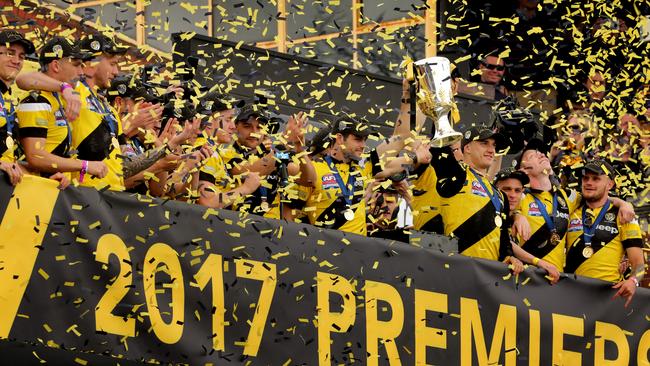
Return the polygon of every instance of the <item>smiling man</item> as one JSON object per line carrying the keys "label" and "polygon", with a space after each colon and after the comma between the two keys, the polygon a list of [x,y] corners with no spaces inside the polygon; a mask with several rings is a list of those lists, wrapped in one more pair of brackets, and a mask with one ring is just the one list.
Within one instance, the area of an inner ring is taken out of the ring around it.
{"label": "smiling man", "polygon": [[[613,205],[609,196],[609,192],[614,186],[615,171],[610,164],[602,160],[593,160],[586,163],[582,171],[582,189],[583,203],[579,209],[574,211],[571,217],[569,231],[567,236],[569,244],[567,256],[566,272],[617,283],[612,287],[619,290],[613,296],[625,298],[625,307],[630,304],[640,280],[645,272],[645,264],[642,250],[643,242],[640,228],[636,220],[623,224],[618,217],[618,209]],[[619,265],[624,254],[628,256],[632,269],[631,274],[627,279],[623,279],[619,271]]]}
{"label": "smiling man", "polygon": [[515,273],[523,271],[523,265],[513,254],[508,232],[505,222],[509,215],[509,205],[506,197],[488,180],[487,174],[495,159],[496,153],[505,149],[505,137],[484,126],[476,126],[466,131],[462,142],[463,162],[458,162],[450,147],[438,149],[431,162],[438,178],[436,189],[442,198],[441,207],[445,235],[458,237],[459,253],[469,256],[494,260],[499,260],[512,265]]}
{"label": "smiling man", "polygon": [[4,171],[8,176],[11,183],[16,184],[21,180],[23,173],[20,167],[15,161],[14,152],[16,145],[14,130],[16,124],[15,107],[11,93],[11,86],[14,82],[18,74],[22,69],[26,55],[34,52],[35,48],[31,41],[27,40],[21,33],[11,30],[4,30],[0,32],[0,170]]}

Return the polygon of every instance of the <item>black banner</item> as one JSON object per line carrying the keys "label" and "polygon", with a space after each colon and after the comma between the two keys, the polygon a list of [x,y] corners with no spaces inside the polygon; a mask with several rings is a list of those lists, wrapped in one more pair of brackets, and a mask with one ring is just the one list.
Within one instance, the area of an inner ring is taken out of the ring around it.
{"label": "black banner", "polygon": [[36,365],[41,359],[53,364],[132,364],[144,362],[202,365],[238,364],[255,365],[329,365],[333,364],[394,365],[454,364],[554,365],[648,364],[650,344],[650,294],[641,288],[627,310],[620,299],[612,300],[611,284],[583,278],[565,277],[556,287],[530,268],[516,278],[500,263],[472,259],[420,247],[295,224],[145,197],[75,188],[59,192],[54,182],[30,176],[14,189],[0,175],[0,333],[2,354],[21,354]]}

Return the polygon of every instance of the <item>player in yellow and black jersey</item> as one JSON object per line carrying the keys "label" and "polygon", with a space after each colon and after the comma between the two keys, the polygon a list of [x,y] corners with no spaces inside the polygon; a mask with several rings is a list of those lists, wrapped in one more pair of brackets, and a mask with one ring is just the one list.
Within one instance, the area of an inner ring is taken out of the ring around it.
{"label": "player in yellow and black jersey", "polygon": [[310,223],[316,226],[340,230],[367,236],[367,219],[365,195],[368,184],[374,179],[382,180],[401,172],[408,166],[412,167],[416,159],[411,156],[390,157],[382,152],[391,150],[389,141],[382,143],[369,154],[369,158],[362,159],[366,146],[366,140],[371,131],[367,123],[346,117],[335,122],[330,131],[330,141],[325,142],[327,149],[318,157],[314,157],[313,165],[316,173],[316,179],[313,186],[302,186],[299,191],[300,200],[304,201],[304,211]]}
{"label": "player in yellow and black jersey", "polygon": [[[640,227],[635,220],[623,225],[618,218],[618,210],[612,203],[608,193],[614,186],[614,176],[615,172],[611,165],[602,160],[593,160],[586,163],[582,172],[582,193],[584,202],[579,209],[575,210],[571,216],[567,237],[569,242],[566,266],[566,271],[574,274],[600,279],[611,282],[618,282],[612,287],[618,290],[614,297],[622,297],[626,299],[625,307],[629,304],[633,297],[637,287],[645,272],[645,266],[642,248],[643,244]],[[618,267],[624,255],[627,255],[631,265],[631,274],[628,279],[623,279]]]}
{"label": "player in yellow and black jersey", "polygon": [[[72,178],[81,185],[94,187],[98,189],[124,190],[124,172],[120,144],[125,142],[119,116],[98,92],[109,87],[112,79],[119,73],[118,64],[122,56],[129,48],[119,47],[108,36],[101,34],[87,36],[79,42],[79,50],[92,54],[94,58],[83,65],[84,78],[75,86],[76,99],[81,102],[78,115],[70,119],[72,134],[72,149],[76,151],[74,158],[89,161],[103,161],[107,167],[107,174],[102,178],[98,178],[88,175],[86,170],[72,173]],[[40,72],[35,72],[21,75],[17,80],[18,85],[23,89],[56,92],[63,90],[61,82]]]}
{"label": "player in yellow and black jersey", "polygon": [[232,167],[231,162],[237,155],[236,151],[232,148],[233,136],[236,130],[235,121],[238,111],[237,106],[241,106],[241,101],[235,100],[228,100],[222,95],[213,93],[204,98],[202,107],[203,113],[210,116],[204,124],[204,129],[201,135],[197,140],[197,146],[209,146],[212,155],[203,164],[199,173],[198,199],[197,203],[207,207],[218,208],[227,208],[244,197],[254,192],[260,185],[260,178],[258,173],[252,172],[244,175],[234,176],[231,172]]}
{"label": "player in yellow and black jersey", "polygon": [[[441,234],[444,234],[444,226],[442,218],[440,204],[441,198],[436,189],[437,178],[435,170],[431,164],[418,164],[411,175],[416,177],[413,181],[413,193],[412,204],[414,220],[413,224],[415,229]],[[460,142],[450,146],[455,157],[458,161],[462,161],[462,154],[460,151]],[[435,150],[431,150],[432,155]]]}
{"label": "player in yellow and black jersey", "polygon": [[449,147],[438,149],[431,160],[438,177],[436,188],[442,198],[441,207],[445,234],[458,238],[459,253],[470,256],[494,260],[500,260],[512,264],[516,273],[524,269],[519,260],[513,257],[506,223],[509,213],[509,207],[507,199],[491,182],[486,175],[495,158],[496,152],[505,149],[505,140],[503,136],[483,126],[472,128],[465,132],[462,144],[464,163],[458,162]]}
{"label": "player in yellow and black jersey", "polygon": [[26,55],[31,54],[36,50],[32,42],[28,40],[20,33],[12,30],[2,30],[0,33],[0,171],[4,171],[9,177],[11,184],[17,184],[22,178],[23,172],[19,165],[15,162],[14,151],[16,147],[15,134],[15,127],[16,121],[14,100],[11,95],[11,87],[22,68]]}
{"label": "player in yellow and black jersey", "polygon": [[[547,149],[541,140],[533,139],[526,146],[518,159],[518,164],[521,170],[526,173],[530,181],[530,187],[526,189],[525,194],[516,210],[515,221],[513,226],[516,240],[525,251],[533,256],[528,262],[537,265],[541,262],[544,267],[548,267],[544,262],[549,263],[559,271],[564,271],[567,243],[566,236],[569,225],[569,217],[576,209],[580,205],[581,197],[577,191],[560,188],[552,179],[554,175],[547,153]],[[623,214],[631,219],[634,215],[631,205],[619,199],[612,198],[615,205],[622,208]],[[523,220],[529,228],[522,230],[520,220]],[[550,273],[557,272],[552,268],[545,268]],[[557,281],[557,276],[553,275],[553,282]]]}
{"label": "player in yellow and black jersey", "polygon": [[[100,177],[106,176],[107,168],[102,161],[84,161],[71,158],[72,128],[65,114],[65,106],[59,92],[33,91],[21,102],[17,109],[20,139],[30,170],[49,176],[53,172],[78,172],[85,169],[88,174]],[[92,55],[83,53],[70,41],[61,37],[54,37],[43,46],[40,52],[39,62],[42,70],[45,74],[61,82],[62,88],[73,88],[70,84],[78,80],[82,72],[81,68],[83,60]]]}

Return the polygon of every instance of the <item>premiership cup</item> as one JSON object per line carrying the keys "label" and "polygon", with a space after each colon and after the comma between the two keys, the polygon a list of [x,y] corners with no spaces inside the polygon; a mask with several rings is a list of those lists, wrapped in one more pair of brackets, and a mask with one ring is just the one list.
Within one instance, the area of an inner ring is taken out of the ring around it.
{"label": "premiership cup", "polygon": [[451,85],[451,77],[450,62],[447,58],[441,57],[433,57],[420,60],[414,63],[415,71],[415,78],[418,86],[417,97],[417,103],[422,112],[429,117],[434,120],[435,130],[434,137],[431,142],[432,147],[441,147],[448,146],[462,139],[462,134],[456,131],[452,128],[448,117],[453,105],[453,97]]}

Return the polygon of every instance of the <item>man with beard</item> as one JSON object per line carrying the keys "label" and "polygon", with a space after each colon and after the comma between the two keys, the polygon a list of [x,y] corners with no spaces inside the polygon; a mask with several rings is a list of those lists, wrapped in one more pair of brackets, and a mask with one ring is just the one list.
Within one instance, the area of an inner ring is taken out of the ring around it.
{"label": "man with beard", "polygon": [[[555,266],[559,271],[563,271],[565,262],[565,253],[567,245],[566,236],[569,225],[569,217],[580,204],[581,197],[579,193],[573,190],[566,190],[553,182],[554,174],[546,151],[546,147],[541,140],[533,139],[527,145],[518,160],[518,167],[527,174],[530,180],[530,188],[525,191],[525,195],[515,213],[513,228],[513,235],[522,248],[535,257],[533,263],[543,260]],[[622,222],[630,222],[634,217],[634,211],[632,205],[618,198],[612,198],[612,202],[619,208],[618,213]]]}
{"label": "man with beard", "polygon": [[505,220],[509,217],[509,207],[507,199],[488,179],[487,174],[495,159],[496,153],[505,149],[505,140],[503,136],[484,126],[475,126],[465,132],[462,142],[463,162],[457,161],[450,147],[435,149],[432,162],[437,178],[436,188],[441,198],[441,213],[444,224],[444,234],[458,238],[458,249],[461,254],[473,257],[502,261],[512,266],[513,273],[520,273],[523,269],[522,263],[514,257]]}
{"label": "man with beard", "polygon": [[[286,212],[280,213],[280,201],[287,202],[280,189],[289,185],[289,177],[294,177],[295,183],[305,186],[311,186],[316,178],[315,172],[308,155],[304,148],[304,130],[307,120],[307,115],[303,111],[289,118],[283,136],[278,138],[275,143],[271,140],[270,119],[262,108],[257,105],[248,105],[243,108],[236,118],[236,139],[233,145],[236,155],[226,163],[230,164],[229,172],[233,177],[249,173],[257,173],[262,179],[260,186],[236,205],[235,209],[277,219],[284,217]],[[276,125],[281,123],[280,119],[275,121]],[[289,206],[283,209],[289,211]]]}
{"label": "man with beard", "polygon": [[208,146],[212,154],[204,163],[199,174],[199,195],[197,203],[204,206],[214,208],[224,208],[229,206],[256,191],[260,185],[260,177],[258,173],[252,172],[240,177],[233,177],[229,170],[230,162],[236,154],[230,145],[233,141],[233,136],[236,130],[235,120],[241,101],[231,101],[216,92],[211,92],[202,98],[200,113],[210,116],[204,125],[204,129],[195,146]]}
{"label": "man with beard", "polygon": [[331,126],[330,140],[324,144],[327,148],[322,157],[312,162],[316,173],[316,179],[312,186],[301,186],[301,199],[305,200],[304,210],[310,223],[316,226],[344,231],[367,236],[367,222],[365,192],[372,179],[382,180],[399,173],[408,167],[412,168],[418,162],[428,165],[430,157],[427,144],[422,144],[411,153],[396,157],[398,151],[394,146],[403,146],[403,139],[390,139],[382,143],[371,151],[369,158],[365,158],[366,141],[371,131],[367,123],[350,117],[342,117]]}
{"label": "man with beard", "polygon": [[[609,196],[609,192],[614,186],[614,170],[610,164],[602,160],[593,160],[586,163],[582,171],[582,192],[583,202],[581,206],[572,213],[567,236],[569,243],[566,264],[566,272],[617,283],[611,287],[618,290],[613,298],[620,297],[625,298],[625,308],[629,305],[645,272],[645,264],[642,250],[643,242],[640,228],[636,220],[623,224]],[[631,267],[631,275],[626,279],[622,279],[619,270],[619,265],[624,254],[628,257]]]}

